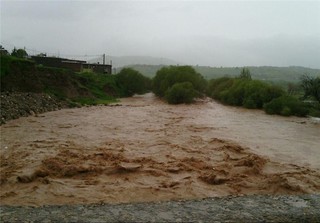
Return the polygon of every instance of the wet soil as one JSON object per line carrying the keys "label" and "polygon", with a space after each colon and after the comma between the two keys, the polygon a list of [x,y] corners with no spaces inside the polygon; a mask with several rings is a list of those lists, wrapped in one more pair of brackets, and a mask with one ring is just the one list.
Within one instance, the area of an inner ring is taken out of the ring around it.
{"label": "wet soil", "polygon": [[200,101],[192,105],[183,105],[173,106],[164,103],[150,94],[121,100],[119,105],[89,107],[69,109],[46,113],[37,117],[28,117],[10,121],[1,127],[1,142],[0,165],[1,174],[0,189],[1,204],[10,205],[27,205],[103,203],[120,203],[190,199],[231,195],[272,194],[303,194],[320,192],[319,145],[319,124],[303,118],[287,118],[266,115],[261,112],[235,108],[226,107],[208,99]]}

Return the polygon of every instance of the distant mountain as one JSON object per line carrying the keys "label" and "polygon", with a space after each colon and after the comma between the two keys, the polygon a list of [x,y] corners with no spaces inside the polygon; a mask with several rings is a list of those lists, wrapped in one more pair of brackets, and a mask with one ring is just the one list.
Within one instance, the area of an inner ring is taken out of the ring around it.
{"label": "distant mountain", "polygon": [[[113,70],[113,74],[118,72],[124,67],[130,67],[151,78],[155,76],[157,71],[165,66],[174,65],[183,65],[184,63],[173,60],[166,58],[143,56],[122,56],[118,57],[114,56],[106,56],[106,63],[109,64],[112,60]],[[271,82],[280,83],[286,82],[297,83],[300,79],[302,75],[307,74],[313,77],[320,77],[320,69],[314,69],[305,67],[297,66],[282,67],[268,66],[248,66],[251,73],[252,78]],[[199,66],[193,66],[196,71],[201,74],[207,79],[217,78],[224,76],[236,76],[240,74],[242,67],[221,67]],[[99,59],[90,61],[92,64],[97,62],[102,63],[102,57]]]}
{"label": "distant mountain", "polygon": [[[284,67],[264,66],[248,66],[251,73],[252,78],[255,79],[270,81],[275,82],[290,82],[294,83],[299,82],[302,75],[307,74],[313,77],[320,76],[320,69],[315,69],[297,66]],[[240,74],[242,67],[210,67],[198,66],[195,67],[196,71],[202,74],[205,78],[210,79],[219,77],[224,76],[236,76]]]}
{"label": "distant mountain", "polygon": [[179,64],[179,62],[166,58],[155,57],[143,56],[118,56],[120,57],[112,56],[107,56],[106,59],[106,63],[110,63],[111,60],[113,68],[126,67],[124,66],[135,65],[175,65]]}
{"label": "distant mountain", "polygon": [[[302,75],[307,74],[314,77],[320,76],[320,69],[314,69],[303,67],[294,66],[286,67],[281,67],[263,66],[257,67],[251,66],[253,67],[248,67],[254,80],[256,79],[274,82],[288,82],[297,83]],[[240,74],[242,67],[221,67],[199,66],[194,66],[194,68],[197,72],[201,74],[207,79],[216,78],[224,76],[236,76]],[[158,70],[166,65],[130,65],[128,66],[140,72],[144,75],[150,77],[154,77]]]}

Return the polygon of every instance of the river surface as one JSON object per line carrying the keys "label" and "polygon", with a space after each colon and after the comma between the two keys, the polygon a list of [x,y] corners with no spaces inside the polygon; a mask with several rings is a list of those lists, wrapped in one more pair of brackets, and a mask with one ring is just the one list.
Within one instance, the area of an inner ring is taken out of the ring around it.
{"label": "river surface", "polygon": [[[256,153],[267,156],[274,160],[282,162],[292,163],[320,169],[320,120],[318,119],[295,117],[286,117],[275,115],[268,115],[260,110],[251,110],[242,108],[223,105],[213,100],[206,99],[205,105],[201,104],[187,105],[178,105],[169,106],[170,110],[174,113],[183,117],[187,114],[191,119],[184,121],[195,123],[199,128],[203,127],[212,130],[207,132],[209,136],[214,132],[215,137],[231,140],[243,146],[247,146]],[[129,103],[141,104],[140,97],[136,96],[135,98],[124,99],[122,103]],[[142,98],[150,100],[150,104],[159,101],[151,95],[147,95]]]}
{"label": "river surface", "polygon": [[276,115],[268,115],[259,110],[251,110],[235,107],[225,106],[213,101],[207,103],[207,107],[199,112],[199,114],[194,114],[197,118],[197,122],[216,128],[215,134],[221,138],[232,140],[244,146],[248,147],[256,153],[267,156],[274,160],[282,162],[292,163],[315,168],[320,169],[320,123],[318,119],[293,117],[284,117]]}
{"label": "river surface", "polygon": [[320,123],[315,119],[291,117],[269,116],[262,111],[224,106],[210,99],[200,100],[190,105],[169,105],[158,99],[152,93],[123,99],[117,105],[86,107],[56,111],[10,121],[1,127],[0,171],[1,169],[0,193],[1,203],[15,205],[67,204],[104,202],[115,203],[151,201],[178,199],[189,199],[218,196],[246,194],[277,194],[320,193]]}

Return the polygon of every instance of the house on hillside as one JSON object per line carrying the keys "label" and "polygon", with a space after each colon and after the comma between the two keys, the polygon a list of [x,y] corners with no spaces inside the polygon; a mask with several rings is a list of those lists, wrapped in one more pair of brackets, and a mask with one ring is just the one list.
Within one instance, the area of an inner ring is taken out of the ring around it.
{"label": "house on hillside", "polygon": [[69,69],[75,72],[81,72],[85,70],[90,71],[97,73],[113,74],[112,73],[112,65],[102,64],[91,64],[81,60],[74,60],[63,58],[52,57],[40,56],[32,56],[31,59],[34,60],[36,64],[45,66],[50,67]]}

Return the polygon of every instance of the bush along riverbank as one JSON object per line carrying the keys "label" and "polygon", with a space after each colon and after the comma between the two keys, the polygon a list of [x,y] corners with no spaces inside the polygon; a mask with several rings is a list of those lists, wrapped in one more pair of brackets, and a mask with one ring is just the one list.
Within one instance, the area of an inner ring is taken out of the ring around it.
{"label": "bush along riverbank", "polygon": [[239,106],[251,109],[263,109],[268,114],[276,114],[284,116],[290,116],[292,115],[301,117],[310,116],[320,117],[320,103],[316,101],[305,102],[297,96],[290,95],[280,87],[257,80],[252,80],[250,76],[241,74],[238,78],[224,77],[210,80],[208,84],[207,91],[208,96],[228,105]]}
{"label": "bush along riverbank", "polygon": [[[252,80],[249,69],[243,68],[238,77],[223,77],[207,81],[190,66],[170,66],[161,68],[153,79],[153,91],[158,97],[162,98],[171,104],[192,103],[196,97],[202,97],[206,95],[227,105],[240,106],[250,109],[263,109],[268,114],[276,114],[284,116],[297,116],[304,117],[309,115],[312,116],[320,117],[320,104],[316,99],[308,102],[301,101],[298,96],[289,95],[284,89],[278,86],[258,80]],[[304,76],[302,79],[302,88],[305,88],[305,98],[318,99],[317,95],[320,94],[320,78],[309,78]],[[303,83],[307,81],[309,83]]]}

